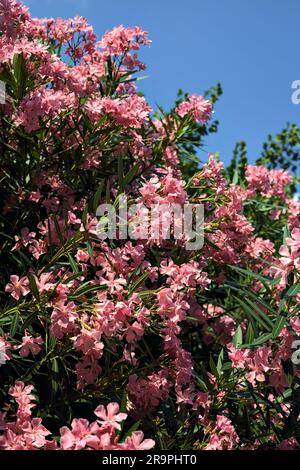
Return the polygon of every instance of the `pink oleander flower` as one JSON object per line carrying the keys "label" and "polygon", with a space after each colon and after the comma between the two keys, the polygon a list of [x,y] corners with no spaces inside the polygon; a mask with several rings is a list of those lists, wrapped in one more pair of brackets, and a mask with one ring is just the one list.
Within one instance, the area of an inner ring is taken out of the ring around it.
{"label": "pink oleander flower", "polygon": [[74,338],[74,345],[75,349],[81,351],[85,355],[91,355],[97,358],[101,358],[103,347],[104,349],[104,344],[100,340],[101,336],[101,332],[92,330],[88,331],[87,329],[82,329],[80,334]]}
{"label": "pink oleander flower", "polygon": [[52,314],[51,315],[51,331],[53,335],[60,339],[66,334],[73,333],[76,329],[76,320],[78,316],[76,309],[76,306],[74,302],[69,302],[65,303],[64,301],[61,301],[56,304]]}
{"label": "pink oleander flower", "polygon": [[48,273],[42,273],[39,277],[35,277],[36,284],[39,291],[41,293],[49,291],[53,288],[55,284],[51,282],[52,278],[52,273],[50,272]]}
{"label": "pink oleander flower", "polygon": [[17,418],[22,422],[29,419],[31,416],[32,410],[36,405],[32,403],[35,399],[34,395],[31,394],[33,387],[32,385],[25,386],[24,382],[17,381],[14,386],[10,387],[8,391],[9,394],[14,397],[18,405]]}
{"label": "pink oleander flower", "polygon": [[77,103],[77,100],[74,93],[66,93],[62,91],[58,91],[51,89],[46,89],[37,89],[28,96],[24,97],[20,105],[18,113],[15,117],[15,124],[18,126],[24,126],[25,131],[29,133],[40,128],[40,118],[54,119],[62,112],[75,107]]}
{"label": "pink oleander flower", "polygon": [[31,393],[34,387],[30,385],[25,386],[25,385],[22,381],[19,381],[15,382],[14,386],[10,387],[8,393],[16,399],[16,400],[23,399],[23,398],[29,401],[33,400],[36,398]]}
{"label": "pink oleander flower", "polygon": [[27,450],[26,443],[23,437],[13,432],[13,431],[9,429],[1,436],[0,437],[0,450]]}
{"label": "pink oleander flower", "polygon": [[284,200],[286,199],[285,191],[288,184],[292,183],[292,177],[288,172],[281,169],[279,170],[272,170],[270,171],[265,167],[261,165],[248,165],[245,173],[246,179],[248,183],[248,187],[251,193],[257,191],[261,193],[265,197],[278,197]]}
{"label": "pink oleander flower", "polygon": [[[293,252],[299,250],[300,250],[300,228],[294,228],[291,233],[291,237],[286,239],[286,242],[287,246],[290,246]],[[299,252],[299,256],[300,258],[300,254]]]}
{"label": "pink oleander flower", "polygon": [[251,370],[245,376],[250,383],[255,384],[255,380],[260,382],[264,382],[265,378],[265,373],[269,370],[271,366],[269,361],[272,354],[270,347],[264,346],[257,349],[254,353],[252,357],[248,362],[247,367]]}
{"label": "pink oleander flower", "polygon": [[97,423],[91,424],[85,419],[79,419],[74,419],[71,424],[71,430],[65,426],[60,429],[61,441],[61,448],[64,450],[79,450],[83,449],[87,446],[94,448],[98,448],[99,438],[94,434],[98,429]]}
{"label": "pink oleander flower", "polygon": [[29,285],[29,281],[27,277],[18,278],[20,277],[16,275],[11,275],[10,277],[10,281],[6,286],[4,291],[10,293],[13,298],[17,300],[19,300],[21,296],[25,296],[30,292]]}
{"label": "pink oleander flower", "polygon": [[134,374],[129,377],[127,388],[131,401],[137,406],[141,408],[148,409],[152,409],[156,408],[161,400],[167,398],[170,386],[166,377],[162,370],[160,374],[153,374],[146,379],[138,376]]}
{"label": "pink oleander flower", "polygon": [[28,8],[21,3],[14,0],[0,0],[0,29],[5,32],[8,38],[15,39],[18,33],[25,33],[26,29],[25,25],[28,21],[30,17],[28,12]]}
{"label": "pink oleander flower", "polygon": [[98,120],[103,113],[105,113],[112,117],[117,123],[123,126],[138,129],[142,127],[142,125],[147,123],[151,109],[144,98],[135,94],[122,99],[118,98],[113,99],[109,97],[104,97],[99,100],[88,102],[86,105],[87,111],[92,119]]}
{"label": "pink oleander flower", "polygon": [[206,450],[232,450],[239,441],[239,438],[230,420],[226,417],[221,415],[217,415],[215,425],[213,429],[210,433],[208,447],[207,445]]}
{"label": "pink oleander flower", "polygon": [[247,365],[249,359],[250,353],[250,349],[244,349],[246,348],[240,349],[235,347],[232,343],[228,343],[227,347],[228,351],[229,351],[228,356],[231,361],[233,365],[233,367],[240,368],[245,368]]}
{"label": "pink oleander flower", "polygon": [[300,445],[295,437],[290,437],[290,438],[283,440],[277,447],[278,450],[288,451],[293,450],[299,450]]}
{"label": "pink oleander flower", "polygon": [[190,95],[187,100],[179,104],[175,111],[181,117],[183,117],[190,113],[195,122],[200,122],[205,123],[210,119],[213,109],[211,103],[207,100],[205,100],[202,96]]}
{"label": "pink oleander flower", "polygon": [[7,341],[5,336],[0,336],[0,366],[12,358],[11,350],[14,349],[10,342]]}
{"label": "pink oleander flower", "polygon": [[18,348],[20,348],[20,352],[19,352],[22,357],[27,357],[30,353],[30,351],[33,355],[37,355],[41,350],[41,349],[40,345],[43,344],[43,339],[39,336],[35,338],[30,335],[26,334],[25,335],[22,339],[22,345]]}
{"label": "pink oleander flower", "polygon": [[80,389],[84,388],[87,384],[93,384],[101,372],[102,369],[99,365],[97,360],[93,354],[88,355],[84,355],[82,359],[76,364],[76,373],[78,380],[77,384],[77,388]]}
{"label": "pink oleander flower", "polygon": [[30,421],[26,421],[22,424],[21,428],[24,433],[24,438],[27,444],[31,445],[37,448],[42,448],[46,443],[46,437],[52,433],[46,429],[42,424],[42,418],[34,418]]}
{"label": "pink oleander flower", "polygon": [[[126,28],[121,25],[105,33],[101,41],[98,43],[99,47],[103,49],[103,56],[106,60],[110,56],[115,56],[122,55],[127,53],[128,58],[128,52],[132,49],[136,51],[140,48],[140,45],[148,45],[152,42],[148,38],[148,33],[144,31],[139,27]],[[131,69],[131,63],[130,66]]]}
{"label": "pink oleander flower", "polygon": [[126,413],[119,413],[119,407],[118,403],[109,403],[106,408],[102,405],[98,406],[95,411],[96,416],[100,419],[98,421],[102,426],[106,426],[112,429],[120,430],[121,428],[120,423],[126,419],[127,415]]}
{"label": "pink oleander flower", "polygon": [[[151,439],[144,439],[144,434],[140,431],[133,432],[131,436],[127,437],[124,443],[119,444],[115,432],[120,429],[120,423],[127,417],[127,413],[119,413],[119,405],[116,403],[109,403],[106,408],[100,404],[95,411],[96,416],[100,419],[92,423],[85,419],[73,419],[70,430],[67,426],[60,427],[60,447],[62,450],[107,450],[144,450],[152,448],[156,443]],[[26,386],[23,382],[19,381],[9,389],[9,393],[15,398],[18,404],[18,408],[16,421],[11,422],[7,420],[7,413],[0,413],[0,429],[4,432],[0,437],[0,450],[32,450],[36,449],[57,450],[59,446],[55,441],[45,440],[51,433],[42,423],[42,418],[31,418],[31,409],[35,406],[32,402],[35,398],[31,393],[33,386]]]}
{"label": "pink oleander flower", "polygon": [[39,202],[41,198],[41,194],[39,190],[35,191],[32,191],[29,196],[29,200],[33,202],[37,203]]}
{"label": "pink oleander flower", "polygon": [[154,447],[156,442],[152,439],[144,439],[144,435],[142,431],[134,431],[130,437],[127,437],[124,443],[120,445],[120,448],[126,450],[148,450]]}

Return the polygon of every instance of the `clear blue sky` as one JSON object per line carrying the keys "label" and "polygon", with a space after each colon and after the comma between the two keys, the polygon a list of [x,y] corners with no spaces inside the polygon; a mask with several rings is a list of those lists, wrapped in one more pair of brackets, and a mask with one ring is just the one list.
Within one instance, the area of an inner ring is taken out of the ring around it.
{"label": "clear blue sky", "polygon": [[47,16],[68,18],[78,14],[85,16],[94,27],[96,33],[100,36],[108,29],[121,24],[128,26],[140,25],[148,31],[153,42],[151,48],[143,51],[142,58],[147,64],[148,79],[140,82],[140,87],[153,107],[157,103],[168,108],[173,102],[179,87],[191,93],[200,93],[220,80],[224,90],[214,116],[220,120],[220,131],[206,142],[206,151],[220,151],[222,161],[229,162],[235,142],[242,139],[247,141],[251,162],[257,158],[267,134],[279,132],[288,121],[300,124],[300,105],[293,105],[291,101],[291,83],[300,77],[300,34],[299,30],[300,0],[24,0],[34,16],[43,17]]}

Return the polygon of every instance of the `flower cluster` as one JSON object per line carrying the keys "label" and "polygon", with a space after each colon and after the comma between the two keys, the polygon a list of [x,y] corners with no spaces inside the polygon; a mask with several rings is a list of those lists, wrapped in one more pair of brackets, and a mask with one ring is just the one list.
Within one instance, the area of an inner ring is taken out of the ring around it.
{"label": "flower cluster", "polygon": [[32,395],[33,387],[32,385],[25,386],[23,382],[19,381],[7,391],[15,400],[18,406],[15,421],[7,421],[5,412],[0,415],[0,429],[4,432],[0,439],[0,450],[84,450],[142,450],[151,449],[154,445],[153,439],[144,439],[142,431],[135,431],[121,443],[118,438],[115,432],[121,430],[121,424],[127,417],[127,413],[119,413],[119,405],[116,403],[109,403],[106,409],[102,404],[95,409],[95,414],[98,419],[92,423],[85,419],[73,419],[70,430],[67,426],[63,426],[59,431],[60,437],[55,439],[51,439],[51,433],[42,423],[42,419],[32,417],[32,410],[36,405],[33,403],[36,398]]}
{"label": "flower cluster", "polygon": [[195,122],[206,122],[211,117],[212,111],[212,107],[211,103],[200,96],[192,95],[188,97],[187,101],[180,103],[176,110],[178,115],[183,118],[187,115],[191,115]]}

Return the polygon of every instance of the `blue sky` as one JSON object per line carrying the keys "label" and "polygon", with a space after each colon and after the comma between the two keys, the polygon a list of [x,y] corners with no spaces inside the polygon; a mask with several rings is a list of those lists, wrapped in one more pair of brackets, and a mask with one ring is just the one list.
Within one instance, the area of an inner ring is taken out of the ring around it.
{"label": "blue sky", "polygon": [[85,16],[94,27],[96,33],[100,36],[108,29],[120,24],[127,26],[139,25],[148,31],[153,42],[150,48],[143,51],[142,58],[147,64],[148,79],[140,82],[140,87],[153,107],[157,103],[168,108],[173,102],[179,87],[191,93],[200,93],[220,81],[225,92],[216,107],[215,117],[221,121],[219,133],[210,137],[206,142],[205,151],[210,152],[220,151],[222,161],[230,161],[235,141],[247,140],[250,161],[254,161],[258,156],[267,134],[279,132],[288,121],[300,124],[300,106],[291,103],[292,82],[300,78],[300,61],[299,32],[300,4],[298,0],[124,0],[24,0],[34,16],[43,17],[47,16],[68,18],[78,14]]}

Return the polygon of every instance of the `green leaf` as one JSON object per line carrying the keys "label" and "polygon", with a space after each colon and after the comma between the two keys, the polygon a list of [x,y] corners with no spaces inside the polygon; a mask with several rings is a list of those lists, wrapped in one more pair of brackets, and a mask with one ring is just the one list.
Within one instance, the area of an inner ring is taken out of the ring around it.
{"label": "green leaf", "polygon": [[82,216],[82,222],[85,227],[87,220],[87,216],[89,212],[89,207],[87,203],[83,211]]}
{"label": "green leaf", "polygon": [[243,308],[245,312],[249,317],[253,319],[258,323],[266,330],[270,331],[273,326],[273,324],[270,325],[266,322],[265,322],[263,318],[262,318],[258,315],[253,307],[251,309],[250,307],[247,303],[235,296],[232,296]]}
{"label": "green leaf", "polygon": [[[53,217],[55,228],[56,231],[59,239],[62,245],[64,244],[63,236],[62,235],[58,221],[56,215],[53,215]],[[50,233],[50,230],[49,231]]]}
{"label": "green leaf", "polygon": [[244,291],[246,295],[250,297],[256,302],[265,307],[267,311],[268,311],[274,315],[276,316],[277,315],[277,311],[276,311],[260,296],[256,294],[258,293],[253,293],[251,290],[247,289],[247,291]]}
{"label": "green leaf", "polygon": [[[239,347],[239,345],[241,345],[243,341],[243,334],[242,329],[240,325],[239,324],[232,339],[233,343],[236,346],[234,347]],[[249,325],[251,325],[250,323]]]}
{"label": "green leaf", "polygon": [[14,54],[13,59],[13,71],[15,80],[18,82],[21,80],[22,71],[23,55],[21,54]]}
{"label": "green leaf", "polygon": [[138,421],[134,423],[126,433],[123,438],[122,441],[126,440],[126,438],[131,436],[140,426],[140,421]]}
{"label": "green leaf", "polygon": [[273,327],[273,323],[272,321],[264,311],[260,309],[256,303],[253,303],[250,299],[246,298],[247,303],[256,311],[270,327]]}
{"label": "green leaf", "polygon": [[145,281],[149,276],[151,274],[148,272],[146,272],[136,281],[135,282],[130,288],[128,292],[128,297],[130,297]]}
{"label": "green leaf", "polygon": [[23,54],[14,54],[12,63],[13,69],[13,73],[14,81],[13,88],[16,99],[19,100],[24,96],[26,87],[26,79],[25,74],[26,72],[25,63],[24,59]]}
{"label": "green leaf", "polygon": [[[127,409],[127,394],[126,389],[124,389],[120,406],[120,412],[125,413],[126,413]],[[117,430],[116,434],[118,435],[116,436],[121,436],[121,434],[122,434],[125,422],[125,420],[120,423],[120,430]]]}
{"label": "green leaf", "polygon": [[297,284],[292,285],[285,294],[286,297],[293,297],[300,293],[300,283],[295,283]]}
{"label": "green leaf", "polygon": [[61,280],[59,280],[59,283],[66,284],[72,281],[73,280],[77,279],[79,277],[83,276],[87,274],[87,271],[81,271],[73,274],[65,279]]}
{"label": "green leaf", "polygon": [[216,378],[219,379],[219,373],[216,365],[214,360],[212,356],[210,356],[209,363],[211,371]]}
{"label": "green leaf", "polygon": [[70,297],[70,299],[74,299],[79,297],[90,292],[100,290],[107,289],[107,285],[91,285],[89,281],[87,284],[78,288],[74,292]]}
{"label": "green leaf", "polygon": [[237,169],[235,169],[233,174],[232,183],[234,185],[236,185],[238,183],[239,175]]}
{"label": "green leaf", "polygon": [[22,325],[21,329],[23,330],[21,331],[25,331],[37,317],[39,313],[38,311],[34,311],[30,313]]}
{"label": "green leaf", "polygon": [[222,348],[219,354],[217,364],[217,370],[219,375],[221,374],[222,370],[223,363],[224,357],[224,349]]}
{"label": "green leaf", "polygon": [[262,282],[266,282],[272,285],[277,284],[280,279],[280,277],[274,279],[274,278],[263,276],[256,272],[252,272],[252,271],[237,267],[238,266],[232,266],[231,264],[230,268],[240,273],[248,276],[257,280],[261,280]]}
{"label": "green leaf", "polygon": [[272,339],[272,333],[265,333],[256,339],[251,343],[240,346],[242,348],[250,348],[261,345]]}
{"label": "green leaf", "polygon": [[1,312],[0,317],[0,318],[4,318],[9,316],[14,313],[18,311],[18,306],[14,306],[16,307],[8,308],[8,309]]}
{"label": "green leaf", "polygon": [[33,274],[32,273],[28,273],[27,277],[28,277],[30,288],[31,291],[33,295],[37,301],[39,304],[40,302],[40,296],[38,288],[36,282],[36,280]]}
{"label": "green leaf", "polygon": [[50,360],[51,364],[51,372],[52,370],[51,379],[51,389],[52,397],[55,396],[59,386],[58,377],[59,368],[58,366],[58,362],[56,358],[53,358]]}
{"label": "green leaf", "polygon": [[92,207],[93,213],[96,213],[97,208],[99,204],[100,199],[104,188],[105,182],[105,180],[103,179],[100,184],[93,198],[92,203]]}
{"label": "green leaf", "polygon": [[79,243],[84,239],[84,235],[80,232],[78,231],[64,244],[64,246],[59,249],[53,256],[49,262],[42,270],[42,272],[46,272],[48,270],[54,265],[58,262],[57,261],[75,246]]}
{"label": "green leaf", "polygon": [[248,326],[246,334],[246,343],[252,343],[255,337],[254,335],[254,331],[253,327],[251,323],[249,323]]}
{"label": "green leaf", "polygon": [[70,253],[67,253],[70,264],[72,269],[74,273],[79,273],[79,269],[77,264],[73,257]]}
{"label": "green leaf", "polygon": [[12,339],[14,337],[17,331],[20,318],[20,316],[19,311],[16,311],[12,319],[12,321],[10,329],[9,335]]}
{"label": "green leaf", "polygon": [[109,180],[107,180],[106,189],[106,202],[109,203],[110,201],[110,184]]}
{"label": "green leaf", "polygon": [[121,155],[119,155],[118,160],[118,180],[119,192],[122,193],[123,193],[124,189],[124,171],[123,156]]}
{"label": "green leaf", "polygon": [[287,321],[287,317],[283,315],[279,315],[278,318],[277,318],[272,331],[272,338],[274,339],[278,337],[281,332]]}
{"label": "green leaf", "polygon": [[138,172],[138,171],[140,167],[140,162],[137,162],[129,171],[124,178],[124,190],[128,184],[132,181]]}
{"label": "green leaf", "polygon": [[120,412],[121,412],[125,413],[127,409],[127,393],[125,388],[123,391],[123,393],[122,398],[120,406]]}
{"label": "green leaf", "polygon": [[88,240],[87,243],[87,247],[89,256],[92,257],[93,255],[93,250],[92,245],[90,240]]}

